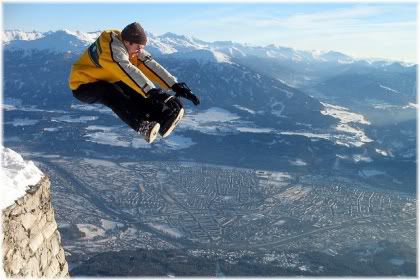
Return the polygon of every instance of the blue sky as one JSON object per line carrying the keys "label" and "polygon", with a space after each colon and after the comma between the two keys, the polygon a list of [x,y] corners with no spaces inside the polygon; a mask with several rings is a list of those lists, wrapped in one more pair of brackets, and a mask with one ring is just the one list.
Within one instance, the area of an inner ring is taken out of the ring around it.
{"label": "blue sky", "polygon": [[227,40],[254,45],[265,45],[272,44],[306,50],[336,50],[357,57],[367,57],[384,58],[412,62],[416,62],[416,3],[344,3],[340,4],[324,3],[233,3],[229,4],[217,3],[121,3],[72,3],[3,3],[3,29],[18,29],[26,31],[46,31],[62,29],[86,31],[94,31],[106,29],[121,29],[126,25],[134,21],[140,22],[146,30],[158,35],[168,32],[192,36],[207,41]]}

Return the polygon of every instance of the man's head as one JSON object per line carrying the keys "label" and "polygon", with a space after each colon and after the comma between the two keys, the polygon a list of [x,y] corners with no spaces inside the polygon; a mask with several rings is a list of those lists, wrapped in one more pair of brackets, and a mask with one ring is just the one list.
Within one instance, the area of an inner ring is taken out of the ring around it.
{"label": "man's head", "polygon": [[146,34],[144,30],[139,23],[135,22],[128,25],[122,30],[121,35],[123,42],[126,47],[128,51],[130,56],[136,54],[142,50],[146,44],[147,42],[147,38]]}

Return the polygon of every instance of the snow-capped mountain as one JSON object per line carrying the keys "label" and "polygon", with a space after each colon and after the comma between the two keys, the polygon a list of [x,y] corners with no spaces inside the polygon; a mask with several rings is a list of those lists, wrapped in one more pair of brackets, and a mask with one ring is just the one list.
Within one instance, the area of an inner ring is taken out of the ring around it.
{"label": "snow-capped mountain", "polygon": [[3,45],[5,50],[48,50],[56,52],[81,52],[84,48],[90,44],[99,36],[100,32],[91,32],[87,33],[83,32],[73,32],[66,30],[53,31],[43,33],[32,31],[34,32],[7,31],[3,32]]}
{"label": "snow-capped mountain", "polygon": [[[202,64],[208,62],[243,65],[254,71],[275,79],[283,83],[310,93],[316,96],[323,96],[327,95],[335,98],[347,100],[357,96],[357,100],[363,99],[383,101],[405,106],[410,102],[415,104],[415,79],[417,66],[397,62],[364,60],[358,60],[339,52],[309,51],[298,50],[274,45],[262,46],[253,46],[227,41],[206,42],[199,39],[168,32],[159,36],[148,33],[149,42],[146,48],[156,57],[163,57],[170,59],[193,60]],[[5,30],[3,34],[3,45],[5,50],[48,51],[59,53],[71,53],[78,55],[99,36],[100,31],[92,32],[85,32],[64,30],[44,32],[26,32],[14,30]],[[350,85],[344,87],[340,85]]]}
{"label": "snow-capped mountain", "polygon": [[[163,65],[181,81],[187,81],[189,85],[200,96],[202,103],[201,108],[209,108],[215,106],[229,110],[235,105],[243,107],[259,113],[260,118],[266,114],[277,116],[272,122],[284,125],[288,122],[302,121],[309,121],[316,127],[321,123],[329,122],[327,117],[323,116],[320,112],[323,106],[316,100],[296,89],[288,86],[275,79],[262,75],[244,66],[234,63],[219,63],[225,56],[215,57],[220,60],[209,60],[203,64],[201,58],[190,57],[187,59],[176,54],[159,57],[159,62]],[[70,92],[63,96],[57,92],[69,92],[67,81],[71,65],[78,56],[77,54],[62,54],[43,50],[32,50],[29,55],[23,52],[5,52],[4,61],[7,66],[5,73],[4,89],[9,93],[9,97],[20,99],[27,104],[42,104],[49,107],[56,107],[60,104],[67,104],[74,100]]]}
{"label": "snow-capped mountain", "polygon": [[[313,61],[324,62],[332,62],[342,64],[349,64],[358,60],[344,54],[333,51],[314,51],[298,50],[274,45],[262,46],[254,46],[227,41],[206,42],[195,38],[176,34],[169,32],[159,36],[147,32],[149,40],[147,47],[154,55],[164,55],[176,53],[184,53],[188,56],[197,57],[201,55],[191,55],[191,53],[196,51],[200,53],[205,57],[209,52],[216,56],[225,56],[221,61],[229,61],[228,57],[234,58],[253,57],[255,56],[268,59],[289,60],[308,63]],[[8,50],[26,49],[35,49],[42,50],[47,49],[59,52],[81,52],[99,36],[100,31],[92,32],[86,32],[63,30],[44,32],[27,32],[15,30],[7,30],[3,32],[3,47]]]}
{"label": "snow-capped mountain", "polygon": [[10,41],[21,40],[27,41],[29,40],[33,40],[41,38],[45,36],[44,33],[35,31],[29,32],[25,32],[18,30],[8,30],[3,32],[2,40],[3,44],[7,45]]}
{"label": "snow-capped mountain", "polygon": [[[278,80],[288,85],[302,89],[316,95],[320,88],[332,83],[330,88],[334,87],[335,78],[340,75],[348,76],[354,74],[362,74],[377,71],[392,75],[394,72],[405,73],[400,80],[410,92],[403,91],[400,95],[413,96],[412,77],[416,72],[416,65],[382,60],[359,60],[335,51],[314,51],[298,50],[274,45],[262,46],[254,46],[227,41],[206,42],[199,39],[168,32],[159,36],[148,33],[149,40],[146,49],[157,57],[169,57],[186,60],[193,60],[203,63],[212,62],[244,65],[255,71]],[[5,30],[3,34],[3,46],[5,50],[46,50],[61,53],[80,53],[98,37],[101,32],[74,32],[67,30],[52,31],[43,33],[34,31],[29,32]],[[378,85],[383,85],[392,89],[384,76],[377,81]],[[389,92],[383,90],[384,101],[389,99]],[[408,99],[404,97],[397,104],[406,103]],[[344,83],[353,83],[351,76],[348,81],[344,78]],[[339,87],[337,95],[346,95],[340,89]],[[362,79],[362,84],[369,84],[369,80]],[[369,90],[362,87],[359,91],[364,92]],[[412,97],[409,102],[415,102]],[[375,99],[379,97],[375,95]]]}

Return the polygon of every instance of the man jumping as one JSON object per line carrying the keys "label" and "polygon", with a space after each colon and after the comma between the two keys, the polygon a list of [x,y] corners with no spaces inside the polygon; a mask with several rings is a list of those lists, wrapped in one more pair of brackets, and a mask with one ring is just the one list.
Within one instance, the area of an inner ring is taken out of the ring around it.
{"label": "man jumping", "polygon": [[[183,97],[198,105],[200,102],[185,83],[179,83],[176,78],[152,58],[150,54],[144,50],[147,40],[146,33],[139,23],[134,22],[125,27],[121,32],[117,30],[109,30],[102,32],[96,41],[86,49],[79,59],[72,66],[69,81],[69,86],[73,93],[74,97],[84,103],[92,104],[99,103],[111,108],[114,113],[134,130],[142,135],[148,143],[152,143],[159,133],[162,137],[167,137],[177,125],[184,114],[183,104],[177,97]],[[165,90],[171,90],[175,91],[175,96],[168,94]]]}

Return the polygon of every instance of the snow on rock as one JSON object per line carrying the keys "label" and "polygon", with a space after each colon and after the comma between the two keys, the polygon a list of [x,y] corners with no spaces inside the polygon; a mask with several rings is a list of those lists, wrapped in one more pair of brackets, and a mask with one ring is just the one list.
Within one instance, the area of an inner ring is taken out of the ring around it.
{"label": "snow on rock", "polygon": [[[97,38],[100,32],[82,32],[78,31],[74,32],[67,30],[59,30],[55,31],[51,31],[42,33],[38,35],[24,35],[24,32],[20,35],[14,35],[6,32],[2,33],[12,39],[3,43],[4,49],[13,50],[25,50],[27,51],[35,49],[40,50],[48,50],[56,52],[81,52]],[[17,40],[12,38],[20,38],[18,37],[26,38],[26,40]]]}
{"label": "snow on rock", "polygon": [[396,93],[400,93],[398,91],[388,87],[381,85],[379,85],[379,87],[388,91],[389,92]]}
{"label": "snow on rock", "polygon": [[223,53],[218,51],[213,50],[211,51],[213,55],[215,60],[219,63],[224,63],[233,64],[229,56]]}
{"label": "snow on rock", "polygon": [[375,149],[375,151],[379,154],[383,156],[388,156],[388,152],[385,151],[380,149]]}
{"label": "snow on rock", "polygon": [[17,30],[4,30],[3,33],[2,39],[3,43],[6,43],[15,40],[25,40],[23,41],[33,40],[41,38],[45,36],[44,33],[35,31],[28,32]]}
{"label": "snow on rock", "polygon": [[169,45],[163,43],[157,40],[151,40],[150,44],[149,45],[156,48],[161,54],[170,54],[178,52],[179,51],[175,48]]}
{"label": "snow on rock", "polygon": [[3,209],[13,204],[14,201],[25,195],[30,186],[36,185],[40,181],[43,176],[43,174],[35,165],[32,161],[25,161],[21,155],[10,149],[0,146],[1,152],[1,171],[0,175],[1,183],[1,187],[0,209]]}
{"label": "snow on rock", "polygon": [[91,43],[95,41],[99,36],[101,33],[101,31],[91,32],[87,32],[75,31],[75,32],[65,29],[64,28],[63,32],[74,36],[80,40],[90,44]]}
{"label": "snow on rock", "polygon": [[245,111],[253,115],[257,114],[256,113],[255,111],[245,107],[238,105],[233,105],[233,107],[237,107],[236,108],[241,110],[244,111]]}

